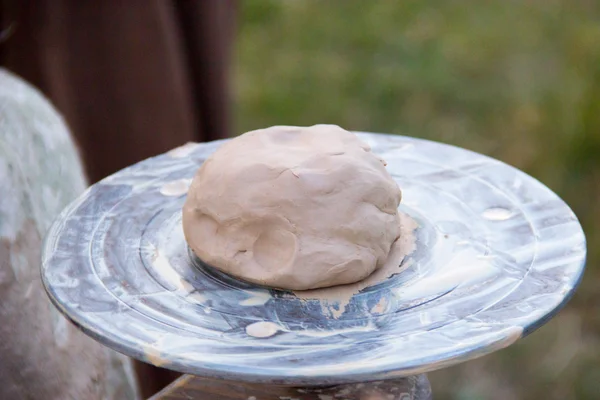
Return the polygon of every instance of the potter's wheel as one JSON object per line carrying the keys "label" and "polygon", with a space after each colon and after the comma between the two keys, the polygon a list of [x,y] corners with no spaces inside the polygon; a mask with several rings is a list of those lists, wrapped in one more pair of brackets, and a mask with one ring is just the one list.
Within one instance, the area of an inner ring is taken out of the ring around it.
{"label": "potter's wheel", "polygon": [[196,169],[222,142],[185,146],[129,167],[95,185],[62,213],[50,231],[45,245],[42,272],[45,286],[55,305],[87,334],[118,351],[153,364],[197,375],[240,380],[300,385],[324,385],[413,375],[462,362],[503,348],[547,322],[571,296],[583,273],[586,249],[583,232],[574,214],[562,200],[539,182],[516,169],[482,155],[447,145],[399,136],[359,134],[388,164],[388,169],[403,190],[402,211],[418,222],[416,251],[403,260],[402,272],[354,296],[341,314],[334,304],[299,299],[293,294],[241,282],[200,263],[188,250],[181,227],[181,210],[187,188]]}

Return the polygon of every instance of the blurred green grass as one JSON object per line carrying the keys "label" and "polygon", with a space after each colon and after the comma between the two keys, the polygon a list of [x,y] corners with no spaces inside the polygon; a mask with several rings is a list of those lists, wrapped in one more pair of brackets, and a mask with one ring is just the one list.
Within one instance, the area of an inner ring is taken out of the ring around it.
{"label": "blurred green grass", "polygon": [[437,399],[600,399],[600,298],[600,215],[599,210],[600,190],[600,4],[597,0],[449,1],[295,1],[241,0],[234,68],[236,133],[277,124],[304,125],[333,122],[347,129],[402,134],[447,142],[493,156],[532,174],[561,195],[579,216],[588,239],[588,270],[574,299],[555,319],[528,338],[496,354],[452,368],[430,374]]}

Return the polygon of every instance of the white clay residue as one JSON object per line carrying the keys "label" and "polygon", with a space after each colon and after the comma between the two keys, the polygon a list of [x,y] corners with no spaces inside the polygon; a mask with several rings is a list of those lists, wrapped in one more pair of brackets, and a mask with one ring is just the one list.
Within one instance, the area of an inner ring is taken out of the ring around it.
{"label": "white clay residue", "polygon": [[514,215],[513,211],[509,209],[500,207],[493,207],[484,211],[482,214],[483,217],[489,220],[493,220],[497,221],[506,220],[510,218]]}
{"label": "white clay residue", "polygon": [[455,254],[448,262],[444,269],[435,271],[410,285],[394,289],[393,293],[398,297],[404,300],[420,298],[440,294],[453,289],[461,285],[467,285],[483,281],[498,275],[501,271],[492,264],[492,258],[486,257],[482,257],[473,251],[463,251]]}
{"label": "white clay residue", "polygon": [[328,337],[343,334],[361,332],[368,332],[377,330],[377,328],[371,321],[369,323],[363,326],[357,326],[350,328],[330,330],[312,330],[308,329],[304,330],[296,330],[292,331],[293,333],[304,336],[313,337]]}
{"label": "white clay residue", "polygon": [[270,337],[274,335],[281,330],[281,326],[272,322],[264,321],[256,322],[246,326],[245,330],[248,335],[257,338],[266,338]]}
{"label": "white clay residue", "polygon": [[201,293],[200,293],[196,291],[191,293],[187,296],[187,297],[195,300],[200,303],[204,303],[207,299],[207,297]]}
{"label": "white clay residue", "polygon": [[[507,326],[499,331],[495,330],[481,334],[477,332],[478,324],[471,322],[464,321],[453,324],[454,334],[463,338],[470,337],[470,343],[483,342],[490,343],[485,349],[484,355],[506,347],[512,344],[522,337],[523,329],[519,326]],[[394,359],[398,351],[406,352],[406,357],[419,359],[428,355],[428,341],[432,340],[430,335],[414,335],[409,342],[415,347],[406,347],[406,342],[400,341],[390,341],[388,354],[382,354],[383,358],[389,357]],[[324,373],[346,372],[352,368],[379,365],[381,358],[367,359],[358,357],[355,361],[337,364],[329,363],[299,370],[298,372],[309,376],[317,376]],[[403,374],[412,376],[457,364],[457,358],[450,357],[416,367],[403,370]],[[454,342],[457,349],[469,345],[462,340]],[[392,378],[398,377],[392,372],[388,376]]]}
{"label": "white clay residue", "polygon": [[152,265],[156,271],[160,273],[161,277],[163,278],[173,285],[177,287],[181,287],[181,278],[179,274],[173,269],[167,257],[166,257],[156,248],[152,258]]}
{"label": "white clay residue", "polygon": [[403,151],[407,150],[412,149],[415,147],[413,143],[401,143],[403,144],[396,145],[392,147],[392,148],[394,152],[402,150]]}
{"label": "white clay residue", "polygon": [[159,273],[161,277],[174,286],[178,291],[182,292],[187,295],[194,290],[194,287],[188,282],[183,279],[176,270],[174,270],[170,263],[169,259],[165,256],[156,248],[151,260],[153,268]]}
{"label": "white clay residue", "polygon": [[519,326],[513,326],[504,330],[506,336],[505,340],[499,343],[499,346],[503,346],[500,348],[504,348],[514,343],[518,340],[523,337],[523,328]]}
{"label": "white clay residue", "polygon": [[247,335],[258,338],[266,338],[274,336],[277,332],[287,332],[303,336],[319,338],[329,337],[342,334],[361,332],[368,332],[377,330],[377,328],[371,321],[365,325],[341,329],[329,330],[307,329],[290,330],[276,323],[267,321],[263,321],[250,324],[245,328]]}
{"label": "white clay residue", "polygon": [[159,367],[163,365],[167,363],[161,355],[160,351],[153,347],[149,345],[145,345],[144,347],[143,345],[143,353],[145,360],[146,361],[151,364],[158,367]]}
{"label": "white clay residue", "polygon": [[432,323],[432,319],[430,313],[425,311],[426,312],[420,312],[419,315],[419,320],[422,325],[428,325]]}
{"label": "white clay residue", "polygon": [[376,305],[371,308],[371,313],[376,314],[382,314],[385,312],[387,305],[387,301],[385,297],[382,297]]}
{"label": "white clay residue", "polygon": [[272,297],[268,291],[262,290],[264,291],[246,291],[245,293],[251,296],[239,303],[239,304],[243,306],[260,306],[266,304]]}
{"label": "white clay residue", "polygon": [[417,227],[417,223],[409,215],[399,212],[400,217],[401,231],[400,238],[393,244],[388,259],[382,268],[379,269],[365,279],[353,284],[336,286],[327,288],[303,291],[293,291],[297,297],[305,300],[314,299],[319,300],[324,313],[329,315],[334,318],[338,318],[343,314],[353,295],[368,287],[375,285],[402,271],[407,266],[401,266],[402,261],[405,257],[413,252],[415,248],[415,237],[414,232]]}
{"label": "white clay residue", "polygon": [[199,145],[198,143],[190,142],[187,143],[179,147],[173,149],[166,153],[170,156],[174,158],[182,158],[186,157],[194,151]]}
{"label": "white clay residue", "polygon": [[166,196],[180,196],[186,194],[192,181],[189,179],[180,179],[173,181],[169,182],[163,185],[160,190],[160,193]]}

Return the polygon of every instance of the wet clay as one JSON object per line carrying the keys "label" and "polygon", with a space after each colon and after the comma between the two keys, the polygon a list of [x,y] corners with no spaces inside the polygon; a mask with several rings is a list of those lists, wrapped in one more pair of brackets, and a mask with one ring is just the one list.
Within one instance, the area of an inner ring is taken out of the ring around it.
{"label": "wet clay", "polygon": [[[337,319],[343,314],[353,295],[368,287],[373,286],[383,281],[407,268],[411,264],[406,262],[402,266],[402,261],[413,252],[416,246],[415,231],[417,227],[417,223],[408,215],[403,213],[399,213],[401,234],[399,239],[393,244],[388,258],[382,267],[366,278],[356,283],[312,290],[300,291],[294,291],[294,294],[299,298],[307,300],[312,299],[320,301],[322,309],[325,314]],[[381,314],[385,313],[387,304],[386,300],[384,298],[370,311],[374,314]]]}
{"label": "wet clay", "polygon": [[398,208],[401,198],[400,190],[385,168],[385,162],[371,152],[369,146],[350,133],[335,125],[317,125],[310,127],[273,127],[246,133],[226,143],[207,159],[194,177],[183,210],[183,228],[187,242],[200,259],[212,266],[247,281],[282,289],[305,290],[359,282],[384,266],[393,245],[401,235]]}

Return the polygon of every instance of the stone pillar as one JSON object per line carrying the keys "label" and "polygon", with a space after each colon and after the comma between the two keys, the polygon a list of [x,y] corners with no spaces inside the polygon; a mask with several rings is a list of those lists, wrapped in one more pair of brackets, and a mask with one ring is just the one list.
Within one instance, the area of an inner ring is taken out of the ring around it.
{"label": "stone pillar", "polygon": [[82,333],[62,316],[50,302],[43,288],[40,277],[41,247],[43,238],[52,221],[65,206],[83,192],[87,186],[79,157],[64,121],[48,101],[34,88],[5,70],[0,69],[0,319],[0,399],[36,399],[59,400],[73,399],[108,400],[139,399],[131,360],[101,345]]}

